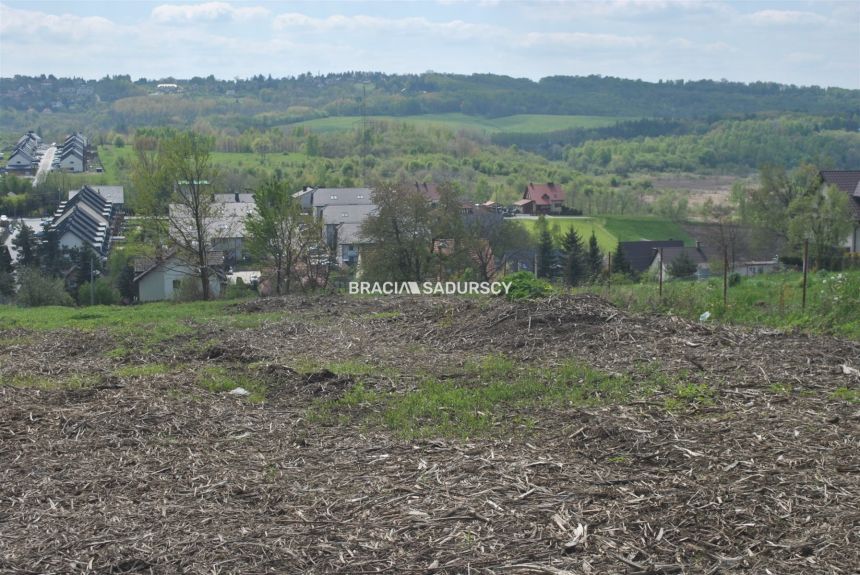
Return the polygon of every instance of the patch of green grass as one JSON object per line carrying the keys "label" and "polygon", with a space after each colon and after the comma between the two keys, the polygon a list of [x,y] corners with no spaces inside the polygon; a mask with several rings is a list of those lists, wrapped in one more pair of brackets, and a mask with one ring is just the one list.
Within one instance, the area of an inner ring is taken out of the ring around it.
{"label": "patch of green grass", "polygon": [[769,390],[773,393],[778,394],[790,394],[792,390],[792,386],[790,384],[778,383],[774,383],[769,386]]}
{"label": "patch of green grass", "polygon": [[216,366],[206,366],[197,377],[197,385],[213,393],[226,393],[240,387],[246,390],[250,393],[247,397],[250,402],[261,402],[265,400],[266,394],[266,390],[265,385],[246,374],[232,371],[224,367]]}
{"label": "patch of green grass", "polygon": [[[552,216],[546,218],[549,229],[556,241],[560,241],[571,227],[575,230],[586,245],[592,233],[596,236],[599,247],[604,251],[611,251],[616,248],[618,241],[616,237],[605,228],[600,218]],[[537,237],[537,219],[516,219],[515,221],[524,226],[533,236]]]}
{"label": "patch of green grass", "polygon": [[698,406],[705,406],[713,404],[713,390],[706,384],[687,383],[676,385],[673,396],[665,398],[664,403],[665,408],[670,411],[677,411],[687,407]]}
{"label": "patch of green grass", "polygon": [[114,370],[113,375],[120,377],[148,377],[170,373],[171,369],[169,366],[157,363],[153,363],[149,364],[124,366]]}
{"label": "patch of green grass", "polygon": [[320,420],[337,421],[349,415],[369,418],[369,422],[380,424],[408,438],[434,436],[468,437],[487,434],[494,430],[531,429],[537,424],[537,418],[512,412],[526,408],[597,405],[624,401],[632,395],[631,380],[602,373],[578,362],[570,361],[554,368],[518,365],[509,359],[494,354],[466,363],[466,371],[461,378],[441,380],[431,376],[425,378],[414,390],[404,393],[381,394],[357,384],[340,399],[319,404],[311,410],[312,417]]}
{"label": "patch of green grass", "polygon": [[651,240],[665,240],[670,239],[683,240],[686,245],[694,245],[694,241],[678,222],[655,217],[643,216],[605,216],[600,218],[604,228],[608,233],[615,237],[617,242],[626,241]]}
{"label": "patch of green grass", "polygon": [[638,284],[614,285],[608,296],[613,303],[627,310],[649,312],[660,311],[696,320],[705,310],[711,313],[711,322],[716,321],[752,325],[764,325],[784,329],[798,328],[860,340],[860,275],[860,270],[840,272],[821,272],[809,275],[806,309],[802,309],[802,274],[794,271],[760,275],[744,278],[736,285],[728,288],[728,308],[723,306],[722,277],[714,277],[707,281],[687,282],[669,281],[664,284],[663,297],[659,297],[656,283],[648,281]]}
{"label": "patch of green grass", "polygon": [[[609,126],[628,118],[601,116],[556,115],[525,114],[496,118],[487,118],[456,113],[432,114],[406,116],[371,116],[366,119],[372,122],[388,122],[425,127],[442,127],[456,131],[461,130],[488,133],[506,132],[515,133],[543,133],[575,128],[592,128]],[[353,130],[362,125],[362,118],[358,116],[338,116],[308,120],[291,125],[308,127],[316,132],[323,133]]]}
{"label": "patch of green grass", "polygon": [[856,403],[860,402],[860,393],[856,389],[852,389],[845,387],[841,387],[832,392],[832,398],[837,400],[844,401],[850,403]]}
{"label": "patch of green grass", "polygon": [[65,377],[38,375],[25,375],[13,376],[8,380],[8,384],[13,387],[26,388],[44,390],[67,390],[82,389],[94,386],[99,381],[97,376],[88,374],[73,374]]}

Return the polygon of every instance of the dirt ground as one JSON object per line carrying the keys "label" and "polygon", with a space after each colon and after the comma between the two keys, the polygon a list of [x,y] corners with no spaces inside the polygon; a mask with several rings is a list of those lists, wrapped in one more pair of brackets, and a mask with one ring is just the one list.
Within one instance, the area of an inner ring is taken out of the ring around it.
{"label": "dirt ground", "polygon": [[[92,382],[78,389],[38,389],[0,384],[0,573],[470,573],[483,574],[858,573],[860,557],[860,406],[855,399],[860,380],[860,343],[802,334],[691,323],[674,317],[631,315],[591,295],[521,303],[465,298],[355,298],[328,296],[260,300],[229,308],[229,315],[266,318],[246,329],[200,322],[193,333],[145,349],[131,336],[121,341],[109,332],[0,330],[0,380],[9,382],[32,376]],[[415,390],[418,372],[457,381],[470,358],[507,355],[519,364],[548,370],[571,357],[602,371],[643,382],[658,377],[704,386],[713,391],[707,401],[669,410],[666,389],[619,404],[511,406],[498,413],[498,431],[461,439],[442,435],[413,439],[357,415],[318,421],[309,416],[320,401],[341,397],[356,381],[323,368],[334,361],[367,361],[380,368],[364,378],[368,386],[390,395]],[[198,387],[194,374],[213,366],[247,370],[267,386],[267,400],[260,403]],[[131,368],[159,364],[172,368],[152,375],[129,375]],[[108,352],[120,343],[131,351],[120,358]],[[515,416],[528,416],[535,424],[518,428]],[[322,366],[315,370],[300,369],[310,361]]]}

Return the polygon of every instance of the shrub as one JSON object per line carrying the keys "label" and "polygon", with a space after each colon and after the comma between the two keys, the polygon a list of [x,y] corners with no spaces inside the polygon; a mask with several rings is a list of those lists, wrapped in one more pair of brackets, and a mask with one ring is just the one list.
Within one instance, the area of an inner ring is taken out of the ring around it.
{"label": "shrub", "polygon": [[99,278],[95,280],[93,288],[91,293],[90,282],[83,283],[78,289],[77,296],[78,303],[83,306],[90,305],[91,301],[96,305],[115,305],[119,302],[120,295],[118,291],[107,278]]}
{"label": "shrub", "polygon": [[74,306],[73,298],[66,292],[63,280],[49,277],[34,269],[22,268],[18,273],[20,286],[16,298],[18,305],[25,307],[34,307],[54,305],[61,306]]}
{"label": "shrub", "polygon": [[535,278],[531,272],[520,271],[510,275],[504,279],[512,284],[511,285],[507,295],[508,299],[531,299],[543,297],[547,295],[551,292],[551,285],[545,281]]}

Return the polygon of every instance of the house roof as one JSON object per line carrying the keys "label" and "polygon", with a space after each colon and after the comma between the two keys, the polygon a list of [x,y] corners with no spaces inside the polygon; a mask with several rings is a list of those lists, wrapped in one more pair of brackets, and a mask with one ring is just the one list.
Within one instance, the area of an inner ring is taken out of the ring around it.
{"label": "house roof", "polygon": [[860,221],[860,170],[827,170],[819,172],[824,183],[833,185],[850,196],[850,202],[852,206],[854,218]]}
{"label": "house roof", "polygon": [[[153,258],[145,257],[135,259],[133,268],[137,274],[132,281],[137,282],[166,263],[177,258],[178,250],[173,248],[166,253],[159,257],[158,256]],[[223,265],[224,261],[224,251],[211,251],[207,253],[207,262],[210,267]]]}
{"label": "house roof", "polygon": [[698,264],[707,263],[707,258],[701,248],[695,247],[685,247],[671,247],[663,248],[663,259],[666,265],[671,265],[673,261],[683,253],[689,257],[693,263]]}
{"label": "house roof", "polygon": [[113,204],[124,204],[124,186],[90,186],[109,202]]}
{"label": "house roof", "polygon": [[433,202],[439,202],[441,197],[437,184],[431,183],[421,183],[415,182],[416,190],[424,196],[428,201]]}
{"label": "house roof", "polygon": [[536,205],[548,205],[565,201],[565,194],[559,185],[551,182],[542,184],[529,183],[527,186],[523,195],[523,199],[531,199],[535,201]]}
{"label": "house roof", "polygon": [[[252,214],[256,213],[256,203],[239,202],[225,203],[213,202],[211,212],[206,222],[206,226],[213,236],[219,238],[244,238],[246,232],[245,225],[247,217]],[[169,204],[169,212],[173,225],[180,225],[187,234],[193,229],[193,221],[186,206],[179,204]]]}
{"label": "house roof", "polygon": [[65,233],[71,233],[100,253],[104,253],[109,245],[110,233],[110,221],[112,214],[112,205],[102,196],[90,187],[85,185],[67,201],[61,203],[51,224],[51,228],[58,232],[61,238]]}
{"label": "house roof", "polygon": [[325,224],[353,223],[358,224],[363,223],[365,219],[378,208],[374,205],[330,205],[322,208],[321,216]]}
{"label": "house roof", "polygon": [[373,205],[372,192],[371,188],[316,188],[313,194],[313,207],[320,207],[332,205]]}
{"label": "house roof", "polygon": [[534,202],[534,200],[530,199],[522,199],[515,202],[514,201],[514,205],[520,206],[524,206]]}
{"label": "house roof", "polygon": [[666,248],[676,248],[683,247],[683,241],[679,240],[666,240],[662,241],[636,241],[620,242],[620,246],[625,258],[634,272],[643,272],[650,266],[655,256],[655,250],[659,248],[664,248],[664,258]]}

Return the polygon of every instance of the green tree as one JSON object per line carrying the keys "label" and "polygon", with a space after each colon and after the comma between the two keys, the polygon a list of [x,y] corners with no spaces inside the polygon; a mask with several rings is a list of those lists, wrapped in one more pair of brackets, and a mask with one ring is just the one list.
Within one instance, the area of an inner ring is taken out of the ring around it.
{"label": "green tree", "polygon": [[[149,224],[156,228],[159,236],[168,239],[169,243],[177,249],[178,256],[194,270],[191,275],[200,281],[202,299],[207,300],[211,297],[210,279],[214,271],[210,256],[213,240],[232,232],[224,229],[223,204],[214,200],[214,192],[219,172],[212,162],[211,153],[214,139],[194,132],[171,133],[158,142],[156,152],[139,154],[135,171],[138,175],[138,192],[142,199],[141,206],[149,216]],[[165,195],[169,205],[166,217],[160,202],[164,202]],[[165,193],[164,186],[169,186],[169,194]]]}
{"label": "green tree", "polygon": [[536,272],[538,277],[551,279],[554,276],[557,263],[554,241],[546,220],[545,216],[541,215],[538,219],[537,225],[538,231],[537,262],[536,261],[537,268]]}
{"label": "green tree", "polygon": [[321,225],[313,222],[308,216],[303,215],[300,204],[292,195],[292,187],[282,180],[271,179],[259,187],[255,193],[256,213],[250,215],[246,221],[246,235],[250,251],[262,264],[270,270],[275,294],[290,293],[297,264],[311,247],[320,245],[322,235]]}
{"label": "green tree", "polygon": [[10,273],[14,270],[11,255],[8,249],[4,244],[0,244],[0,273]]}
{"label": "green tree", "polygon": [[564,258],[563,270],[565,283],[570,286],[575,286],[581,284],[588,276],[588,271],[586,268],[586,254],[581,240],[578,234],[574,228],[570,227],[562,239],[562,251]]}
{"label": "green tree", "polygon": [[364,272],[369,279],[395,281],[423,281],[431,271],[430,266],[433,241],[433,228],[432,208],[424,196],[411,184],[402,181],[395,183],[383,182],[374,186],[373,198],[377,208],[376,212],[367,217],[361,227],[361,235],[373,246],[363,252]]}
{"label": "green tree", "polygon": [[51,277],[57,277],[61,274],[64,263],[63,251],[60,245],[59,236],[58,232],[53,229],[47,229],[44,234],[42,240],[37,249],[41,270],[47,275]]}
{"label": "green tree", "polygon": [[603,255],[599,247],[595,233],[593,230],[588,243],[588,249],[586,257],[586,263],[588,274],[588,279],[591,281],[596,281],[600,276],[603,265]]}
{"label": "green tree", "polygon": [[28,267],[38,263],[37,254],[37,250],[38,246],[37,241],[31,228],[25,224],[22,224],[21,228],[12,243],[18,253],[17,262],[18,267]]}
{"label": "green tree", "polygon": [[17,304],[26,307],[33,307],[53,305],[66,306],[71,306],[75,303],[72,298],[65,290],[64,282],[60,279],[49,277],[43,274],[38,269],[26,268],[18,270],[19,288],[16,298]]}
{"label": "green tree", "polygon": [[697,271],[697,265],[689,256],[685,250],[684,250],[670,262],[667,270],[670,276],[677,279],[693,279]]}
{"label": "green tree", "polygon": [[834,186],[824,186],[818,192],[797,198],[791,204],[788,211],[790,218],[788,233],[792,244],[799,247],[805,239],[809,240],[812,253],[818,267],[826,267],[829,257],[852,231],[852,216],[849,196]]}
{"label": "green tree", "polygon": [[628,275],[632,274],[632,269],[623,252],[620,241],[613,254],[612,261],[612,273],[618,273]]}

